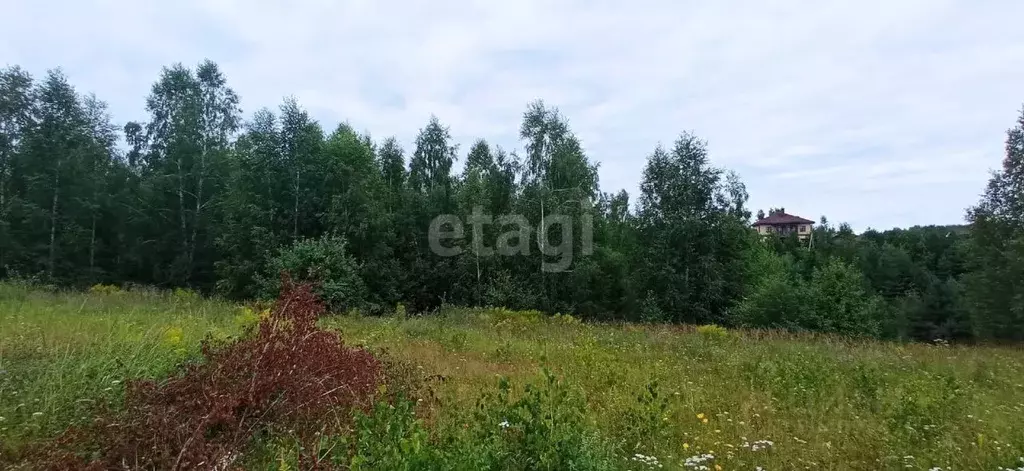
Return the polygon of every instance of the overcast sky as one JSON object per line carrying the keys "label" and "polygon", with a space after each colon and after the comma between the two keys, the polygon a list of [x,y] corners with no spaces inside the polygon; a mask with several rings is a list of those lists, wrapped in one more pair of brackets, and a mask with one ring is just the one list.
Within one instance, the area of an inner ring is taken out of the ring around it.
{"label": "overcast sky", "polygon": [[178,61],[191,66],[208,57],[218,63],[240,97],[246,117],[261,107],[277,107],[285,95],[293,95],[330,131],[343,120],[379,139],[394,134],[411,150],[412,139],[433,112],[450,127],[463,155],[476,137],[516,149],[519,121],[527,103],[540,97],[566,114],[592,161],[599,162],[602,191],[628,190],[635,197],[645,159],[659,142],[669,145],[685,129],[707,140],[713,164],[737,170],[749,188],[751,209],[779,206],[806,218],[849,222],[856,229],[962,222],[965,208],[975,203],[992,169],[999,167],[1006,130],[1013,124],[1024,101],[1024,2],[979,0],[731,1],[634,0],[630,1],[345,1],[187,0],[168,2],[62,0],[48,1],[15,0],[5,5],[0,21],[0,65],[20,65],[38,76],[59,65],[81,92],[93,92],[109,103],[115,122],[146,119],[144,100],[161,67]]}

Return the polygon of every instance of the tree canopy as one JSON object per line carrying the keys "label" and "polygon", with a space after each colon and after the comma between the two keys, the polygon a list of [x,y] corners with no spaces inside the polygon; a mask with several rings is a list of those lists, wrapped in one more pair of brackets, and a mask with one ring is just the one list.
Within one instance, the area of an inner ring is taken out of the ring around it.
{"label": "tree canopy", "polygon": [[[383,314],[400,302],[419,312],[448,304],[493,305],[570,313],[592,319],[701,323],[828,332],[899,339],[1024,340],[1024,172],[1024,113],[1008,134],[1004,167],[994,172],[981,200],[968,213],[969,226],[934,226],[855,233],[846,225],[832,226],[825,218],[811,230],[812,245],[794,235],[759,235],[753,230],[747,190],[737,173],[715,166],[704,140],[682,131],[669,146],[651,143],[638,195],[601,191],[597,169],[566,117],[543,100],[527,104],[519,126],[520,148],[509,150],[480,139],[461,149],[440,117],[430,115],[408,150],[393,137],[375,139],[345,123],[327,131],[291,96],[278,107],[243,114],[239,98],[216,63],[205,61],[192,67],[176,63],[160,71],[146,100],[147,118],[115,126],[101,99],[75,89],[59,69],[36,79],[17,66],[0,70],[0,278],[22,278],[63,286],[120,283],[192,288],[240,300],[272,294],[281,269],[317,280],[336,307]],[[445,241],[431,240],[433,229],[446,231]],[[443,257],[437,247],[459,254]]]}

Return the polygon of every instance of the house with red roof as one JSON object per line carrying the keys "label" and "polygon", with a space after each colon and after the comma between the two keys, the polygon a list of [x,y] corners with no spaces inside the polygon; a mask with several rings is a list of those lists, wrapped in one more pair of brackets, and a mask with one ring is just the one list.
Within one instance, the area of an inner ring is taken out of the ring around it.
{"label": "house with red roof", "polygon": [[786,236],[794,233],[802,240],[810,237],[814,221],[809,220],[801,217],[785,213],[784,208],[776,210],[771,210],[768,216],[759,219],[753,223],[753,227],[757,230],[759,234],[777,234],[782,236]]}

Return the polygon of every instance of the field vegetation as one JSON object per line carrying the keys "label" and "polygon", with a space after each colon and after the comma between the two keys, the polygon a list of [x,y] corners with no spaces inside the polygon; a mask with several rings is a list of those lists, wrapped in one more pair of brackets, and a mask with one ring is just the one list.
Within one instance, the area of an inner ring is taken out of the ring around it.
{"label": "field vegetation", "polygon": [[[161,70],[145,100],[145,120],[115,124],[103,101],[76,89],[59,68],[35,78],[17,65],[0,69],[0,467],[28,469],[696,469],[821,469],[1024,470],[1024,188],[1024,111],[1007,131],[1004,160],[961,225],[861,231],[821,218],[804,236],[756,233],[741,175],[714,164],[708,143],[689,131],[650,144],[636,194],[600,186],[598,166],[559,109],[540,100],[528,103],[509,149],[478,139],[462,148],[438,116],[428,117],[408,150],[394,137],[372,136],[346,121],[330,127],[317,121],[293,98],[246,115],[218,64],[208,60],[191,67],[176,63]],[[785,217],[784,208],[768,208],[767,217]]]}
{"label": "field vegetation", "polygon": [[[294,356],[306,372],[320,365],[352,364],[358,356],[361,367],[335,375],[339,385],[371,380],[374,386],[314,405],[287,402],[311,390],[298,373],[283,376],[293,381],[271,382],[273,368],[261,370],[267,402],[236,391],[258,367],[243,345],[264,345],[261,332],[276,319],[296,319],[297,295],[284,296],[278,305],[239,305],[198,296],[188,291],[123,290],[104,286],[79,294],[2,283],[0,297],[0,463],[9,467],[98,462],[117,465],[149,455],[158,469],[225,465],[252,469],[438,469],[923,469],[1016,469],[1024,452],[1024,352],[1017,348],[893,343],[810,334],[655,324],[584,323],[571,316],[492,308],[443,308],[428,315],[412,315],[400,307],[386,316],[322,315],[315,336],[340,334],[344,344],[327,345],[321,354]],[[160,456],[139,451],[151,436],[194,450],[173,424],[197,424],[204,406],[165,397],[170,390],[185,398],[201,385],[212,409],[220,397],[236,397],[237,407],[218,425],[208,424],[205,454]],[[332,351],[354,352],[340,360],[313,361]],[[175,416],[173,421],[152,421],[153,411]],[[216,366],[237,366],[232,374],[215,374]],[[95,432],[96,423],[119,432],[105,435]],[[380,364],[380,376],[364,374]],[[259,409],[260,420],[245,415]]]}

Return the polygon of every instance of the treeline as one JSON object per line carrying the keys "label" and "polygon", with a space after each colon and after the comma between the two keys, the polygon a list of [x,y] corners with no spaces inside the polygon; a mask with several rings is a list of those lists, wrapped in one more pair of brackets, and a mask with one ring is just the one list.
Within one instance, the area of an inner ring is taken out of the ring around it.
{"label": "treeline", "polygon": [[[833,227],[824,220],[814,230],[811,246],[796,239],[762,238],[751,230],[746,188],[735,173],[711,165],[703,140],[684,132],[669,146],[656,146],[647,158],[636,203],[626,192],[602,192],[597,171],[563,116],[540,100],[528,105],[519,127],[522,150],[504,149],[480,139],[464,150],[454,143],[447,127],[433,116],[418,133],[412,150],[403,149],[394,138],[377,139],[346,124],[325,131],[293,98],[244,118],[238,100],[216,64],[206,61],[193,68],[177,65],[163,69],[145,103],[149,120],[114,126],[102,100],[77,92],[58,69],[37,80],[16,66],[0,70],[0,276],[68,286],[133,283],[195,289],[240,299],[273,295],[281,270],[322,281],[322,293],[334,308],[386,313],[400,303],[420,312],[446,303],[569,312],[586,318],[745,325],[916,339],[1023,339],[1024,330],[1024,246],[1024,210],[1021,123],[1011,131],[1005,168],[994,176],[982,202],[968,213],[972,228],[924,227],[856,235],[846,226]],[[447,213],[461,217],[519,215],[484,225],[466,223],[462,237],[445,240],[443,246],[463,249],[459,256],[439,256],[429,236],[436,217]],[[498,239],[521,247],[516,256],[489,255]],[[537,227],[554,217],[561,222],[538,232]]]}

